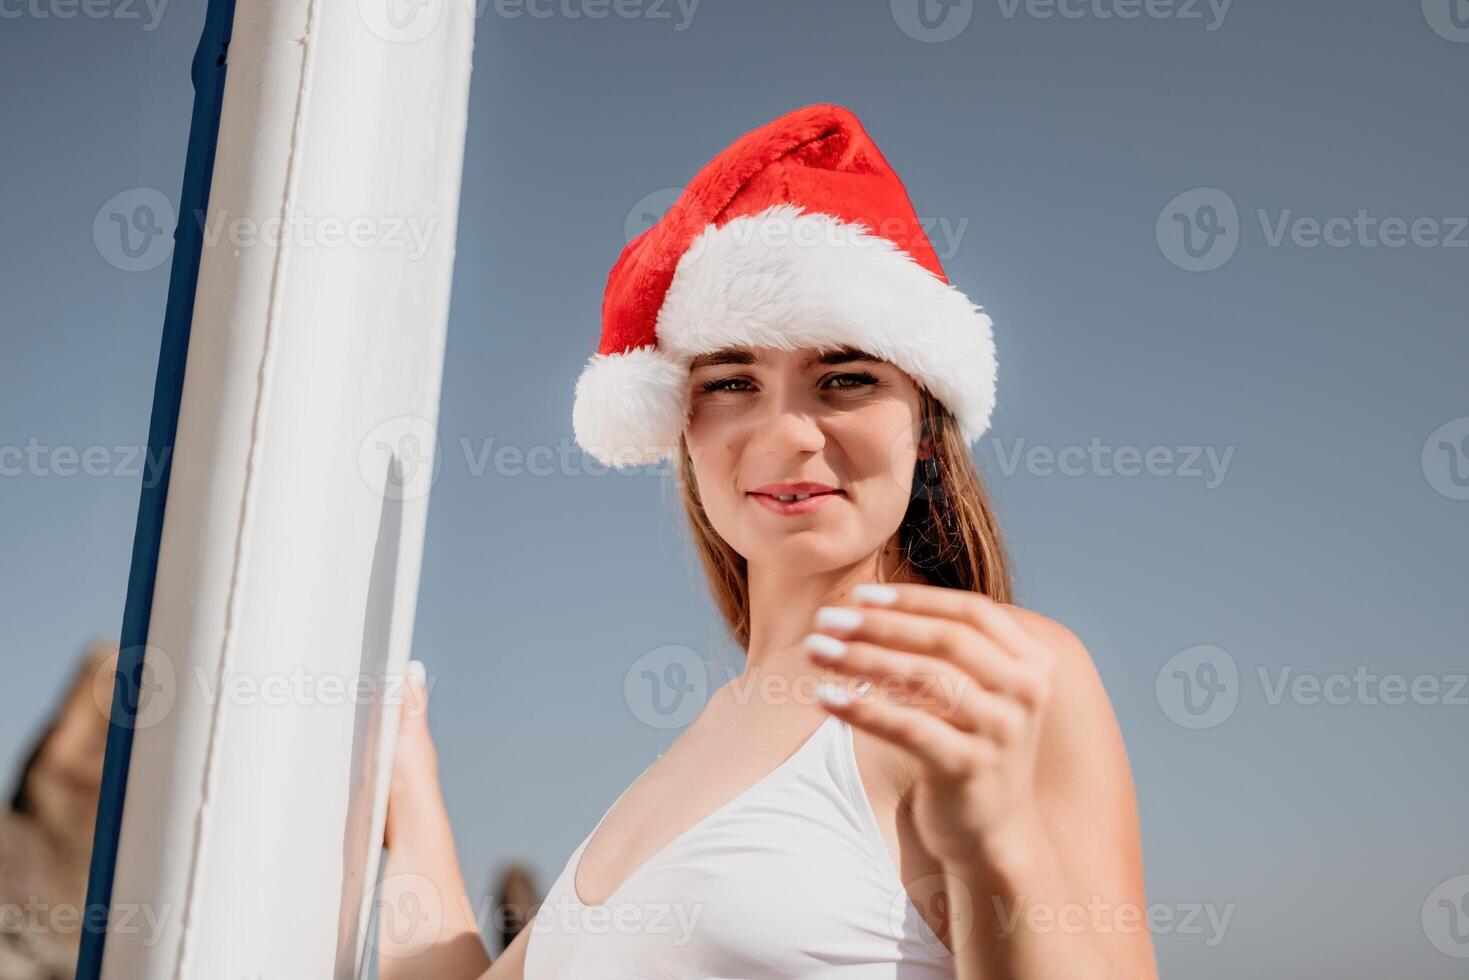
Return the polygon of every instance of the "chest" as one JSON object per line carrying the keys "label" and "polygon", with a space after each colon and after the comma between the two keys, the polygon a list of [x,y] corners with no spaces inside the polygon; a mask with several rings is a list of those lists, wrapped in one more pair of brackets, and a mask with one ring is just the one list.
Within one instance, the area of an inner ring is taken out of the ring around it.
{"label": "chest", "polygon": [[858,775],[842,755],[812,752],[795,767],[786,766],[674,837],[608,891],[578,899],[572,882],[576,867],[594,839],[613,840],[606,821],[575,850],[537,911],[526,950],[526,980],[588,976],[661,980],[757,976],[776,980],[839,975],[845,980],[953,980],[953,955],[909,897],[898,877],[866,795],[854,795]]}
{"label": "chest", "polygon": [[[654,874],[662,861],[685,859],[700,835],[716,831],[747,842],[769,834],[769,827],[739,827],[748,805],[778,806],[784,783],[825,759],[831,767],[832,785],[848,790],[845,815],[826,814],[825,819],[852,821],[854,830],[880,838],[881,852],[875,855],[907,888],[908,901],[932,931],[942,936],[946,930],[943,895],[937,886],[942,868],[923,848],[900,796],[907,772],[897,748],[860,730],[830,731],[826,723],[783,760],[741,744],[710,738],[671,747],[616,800],[566,870],[566,886],[580,905],[604,906],[640,875]],[[815,813],[815,826],[803,826],[800,811],[821,808],[818,800],[790,796],[787,825],[802,849],[820,848],[822,835],[832,835]],[[768,864],[771,874],[795,879],[795,866],[788,859]],[[761,860],[743,843],[746,870]],[[842,868],[841,863],[828,864],[828,873]]]}

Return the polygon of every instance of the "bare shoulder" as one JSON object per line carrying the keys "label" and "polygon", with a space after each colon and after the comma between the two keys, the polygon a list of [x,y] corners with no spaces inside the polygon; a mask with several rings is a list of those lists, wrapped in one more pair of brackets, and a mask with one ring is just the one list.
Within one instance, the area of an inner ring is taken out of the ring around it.
{"label": "bare shoulder", "polygon": [[[1048,689],[1048,722],[1044,727],[1040,752],[1041,784],[1054,780],[1067,781],[1073,775],[1096,770],[1097,762],[1107,762],[1103,769],[1115,772],[1119,763],[1125,768],[1125,757],[1115,715],[1091,655],[1080,638],[1067,626],[1041,613],[1009,603],[1002,606],[1034,641],[1052,652]],[[875,772],[884,789],[898,799],[907,797],[920,775],[920,765],[906,750],[874,737],[868,750]]]}
{"label": "bare shoulder", "polygon": [[[1013,614],[1031,636],[1052,651],[1047,703],[1037,748],[1035,791],[1047,819],[1053,844],[1073,876],[1079,894],[1099,895],[1116,907],[1141,907],[1145,902],[1141,831],[1134,782],[1120,727],[1092,657],[1078,637],[1066,627],[1038,613],[1011,606]],[[1118,966],[1118,975],[1151,978],[1158,976],[1148,932],[1113,933],[1108,958]]]}
{"label": "bare shoulder", "polygon": [[1061,774],[1094,768],[1099,761],[1109,758],[1113,770],[1124,752],[1116,718],[1102,680],[1091,655],[1079,637],[1068,627],[1040,613],[1014,605],[1006,605],[1006,609],[1030,636],[1051,652],[1052,658],[1049,675],[1047,721],[1043,729],[1041,747],[1041,774]]}
{"label": "bare shoulder", "polygon": [[1054,653],[1056,660],[1055,668],[1060,671],[1083,669],[1095,673],[1090,655],[1079,637],[1066,626],[1038,612],[1011,604],[1002,605],[1033,638],[1050,649]]}
{"label": "bare shoulder", "polygon": [[1054,657],[1052,668],[1053,693],[1059,691],[1062,697],[1094,697],[1102,693],[1100,678],[1090,653],[1080,638],[1065,625],[1040,613],[1019,606],[1007,605],[1006,608],[1031,637],[1050,650]]}

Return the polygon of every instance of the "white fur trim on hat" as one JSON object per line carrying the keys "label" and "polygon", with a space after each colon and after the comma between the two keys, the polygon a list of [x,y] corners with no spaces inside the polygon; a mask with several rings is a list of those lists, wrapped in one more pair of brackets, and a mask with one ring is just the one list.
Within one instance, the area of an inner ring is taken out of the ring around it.
{"label": "white fur trim on hat", "polygon": [[895,364],[934,394],[954,415],[966,442],[973,444],[987,431],[995,402],[996,363],[990,318],[957,288],[937,278],[891,240],[831,216],[784,203],[704,231],[680,259],[656,321],[657,348],[636,348],[620,355],[594,355],[578,383],[573,418],[578,443],[606,464],[605,449],[616,450],[621,466],[661,460],[676,446],[688,412],[687,365],[694,356],[730,346],[796,348],[851,345]]}
{"label": "white fur trim on hat", "polygon": [[606,466],[627,467],[656,462],[671,454],[687,417],[687,367],[671,361],[654,347],[638,347],[619,354],[593,354],[582,371],[575,388],[573,411],[573,430],[578,445]]}

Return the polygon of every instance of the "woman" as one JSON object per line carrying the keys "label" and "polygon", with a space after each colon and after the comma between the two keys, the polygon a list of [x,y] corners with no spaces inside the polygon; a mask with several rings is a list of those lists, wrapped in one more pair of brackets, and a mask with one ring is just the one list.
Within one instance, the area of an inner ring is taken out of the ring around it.
{"label": "woman", "polygon": [[572,426],[584,451],[615,467],[675,458],[681,496],[718,608],[747,655],[742,675],[717,691],[681,736],[619,796],[573,853],[529,926],[490,967],[462,885],[438,786],[420,686],[413,689],[393,774],[384,909],[416,908],[422,928],[394,931],[391,913],[382,919],[380,976],[530,980],[602,977],[1065,978],[1147,978],[1156,976],[1145,918],[1138,821],[1129,768],[1117,724],[1087,651],[1065,627],[1013,605],[1005,552],[968,448],[987,429],[995,397],[990,320],[947,280],[897,177],[849,110],[824,104],[795,111],[744,136],[699,172],[666,215],[627,246],[608,279],[601,345],[577,383]]}

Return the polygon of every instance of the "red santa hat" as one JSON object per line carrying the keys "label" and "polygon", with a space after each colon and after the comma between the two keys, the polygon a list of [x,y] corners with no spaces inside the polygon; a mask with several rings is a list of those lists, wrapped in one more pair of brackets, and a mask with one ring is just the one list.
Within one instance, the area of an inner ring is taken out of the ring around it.
{"label": "red santa hat", "polygon": [[577,445],[607,466],[627,467],[661,461],[675,451],[689,412],[688,364],[695,356],[728,347],[857,347],[904,370],[952,412],[966,441],[973,444],[987,429],[995,400],[996,367],[990,318],[949,282],[900,181],[852,112],[838,105],[813,105],[793,111],[741,137],[700,171],[658,222],[627,244],[609,275],[604,296],[600,348],[586,363],[574,388],[573,427]]}

